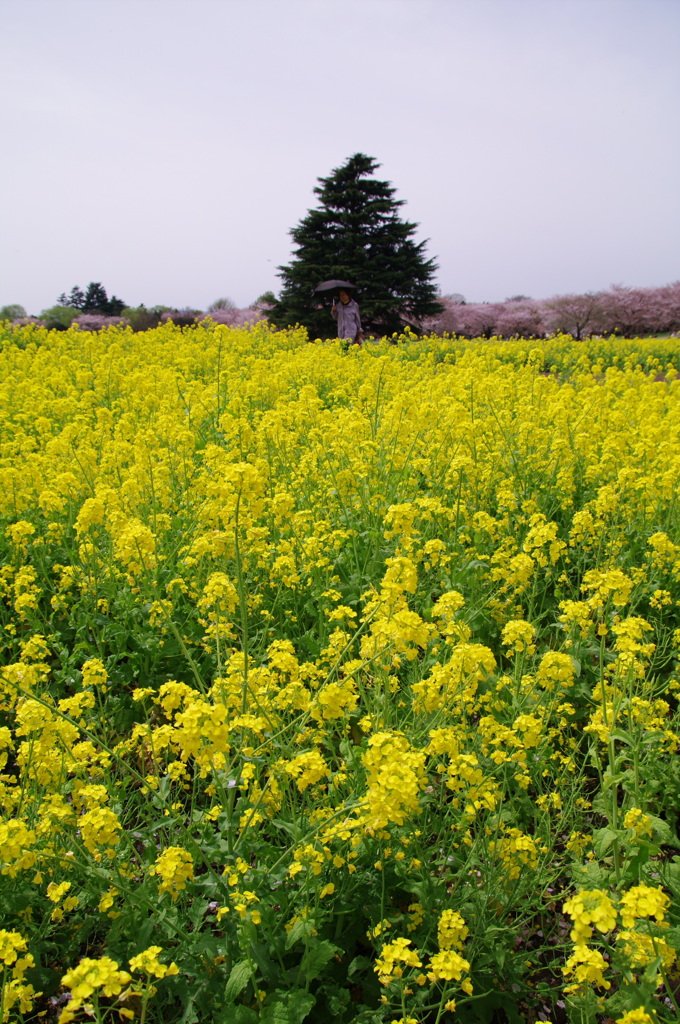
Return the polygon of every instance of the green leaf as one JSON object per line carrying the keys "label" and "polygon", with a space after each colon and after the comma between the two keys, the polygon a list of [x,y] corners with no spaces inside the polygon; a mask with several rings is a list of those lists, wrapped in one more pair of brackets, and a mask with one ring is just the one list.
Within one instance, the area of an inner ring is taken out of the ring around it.
{"label": "green leaf", "polygon": [[664,940],[675,948],[680,947],[680,926],[672,926],[667,929],[664,929]]}
{"label": "green leaf", "polygon": [[192,905],[188,915],[195,929],[198,925],[199,926],[205,915],[208,908],[208,901],[196,900]]}
{"label": "green leaf", "polygon": [[635,741],[634,740],[630,733],[620,729],[615,729],[610,732],[610,738],[623,743],[629,746],[633,746]]}
{"label": "green leaf", "polygon": [[593,836],[593,845],[595,853],[597,857],[602,857],[619,841],[620,837],[618,832],[607,827],[596,831]]}
{"label": "green leaf", "polygon": [[646,1009],[649,1000],[656,988],[659,979],[655,972],[651,982],[644,982],[644,976],[635,983],[623,983],[619,989],[610,997],[606,999],[605,1006],[608,1013],[617,1018],[634,1009]]}
{"label": "green leaf", "polygon": [[271,959],[270,952],[265,944],[255,941],[254,937],[256,933],[255,925],[250,924],[251,931],[250,948],[251,954],[264,978],[267,983],[273,988],[279,975],[279,971],[278,964]]}
{"label": "green leaf", "polygon": [[352,960],[348,968],[348,978],[352,978],[357,974],[362,974],[372,969],[373,965],[371,960],[365,956],[359,955]]}
{"label": "green leaf", "polygon": [[597,1006],[590,993],[586,995],[572,995],[566,1000],[567,1012],[569,1021],[577,1021],[581,1024],[597,1024],[598,1019]]}
{"label": "green leaf", "polygon": [[254,1009],[239,1004],[238,1006],[231,1008],[227,1011],[227,1015],[223,1019],[223,1024],[258,1024],[258,1014]]}
{"label": "green leaf", "polygon": [[307,983],[317,978],[327,964],[340,949],[328,940],[322,940],[306,950],[301,963],[302,970],[305,972]]}
{"label": "green leaf", "polygon": [[295,841],[299,841],[302,833],[299,826],[294,822],[288,822],[281,818],[271,819],[271,825],[282,830],[292,837]]}
{"label": "green leaf", "polygon": [[639,877],[640,871],[645,864],[649,861],[651,856],[655,856],[661,854],[661,849],[649,843],[643,843],[639,849],[629,859],[624,876],[626,881],[635,882]]}
{"label": "green leaf", "polygon": [[482,1024],[491,1024],[491,1021],[497,1017],[496,1011],[502,1010],[509,1024],[523,1024],[524,1018],[520,1016],[513,1004],[508,1001],[508,993],[490,992],[473,1003],[471,1008],[474,1015]]}
{"label": "green leaf", "polygon": [[593,860],[580,865],[575,865],[573,869],[574,881],[579,887],[590,889],[597,888],[607,888],[615,884],[614,872]]}
{"label": "green leaf", "polygon": [[36,990],[40,990],[45,996],[51,996],[57,992],[60,986],[61,972],[42,966],[27,969],[26,978],[28,982],[33,985]]}
{"label": "green leaf", "polygon": [[313,933],[315,929],[315,924],[313,919],[309,918],[301,918],[293,925],[286,939],[285,948],[289,949],[298,942],[302,940]]}
{"label": "green leaf", "polygon": [[195,1000],[193,998],[188,1001],[180,1021],[180,1024],[198,1024],[199,1018],[197,1013]]}
{"label": "green leaf", "polygon": [[680,859],[677,855],[672,858],[672,861],[663,865],[664,884],[680,891]]}
{"label": "green leaf", "polygon": [[233,1001],[248,983],[252,977],[254,972],[254,965],[249,961],[244,960],[236,963],[232,968],[225,989],[225,999],[228,1001]]}
{"label": "green leaf", "polygon": [[666,821],[654,815],[648,815],[651,821],[654,838],[658,840],[661,844],[676,846],[678,845],[678,839]]}
{"label": "green leaf", "polygon": [[260,1024],[301,1024],[313,1007],[316,1001],[312,994],[300,991],[275,994],[271,1003],[265,1002],[260,1014]]}
{"label": "green leaf", "polygon": [[151,937],[158,925],[160,915],[157,915],[156,921],[152,917],[148,917],[137,931],[135,936],[136,942],[136,948],[141,951],[147,948],[151,942]]}

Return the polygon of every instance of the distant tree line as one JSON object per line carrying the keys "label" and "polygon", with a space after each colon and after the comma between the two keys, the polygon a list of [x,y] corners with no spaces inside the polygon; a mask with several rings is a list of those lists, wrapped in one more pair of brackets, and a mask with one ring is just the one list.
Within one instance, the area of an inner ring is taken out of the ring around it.
{"label": "distant tree line", "polygon": [[608,290],[595,293],[559,295],[545,300],[534,300],[525,296],[516,296],[498,303],[467,303],[461,295],[439,297],[445,311],[423,322],[419,326],[425,333],[452,334],[467,337],[541,337],[558,333],[568,334],[578,340],[587,336],[616,334],[625,337],[674,333],[680,331],[680,280],[672,284],[656,288],[638,288],[615,286]]}
{"label": "distant tree line", "polygon": [[197,323],[209,316],[215,322],[232,326],[241,326],[246,323],[266,319],[267,311],[277,301],[271,291],[264,293],[247,308],[239,308],[227,297],[220,298],[210,305],[207,312],[187,308],[181,309],[160,305],[148,308],[143,304],[132,308],[114,295],[109,299],[106,290],[100,282],[91,282],[85,291],[75,285],[68,294],[62,293],[54,306],[43,310],[38,317],[28,316],[22,305],[12,304],[0,308],[0,322],[8,320],[18,325],[29,322],[38,323],[54,330],[65,330],[73,324],[85,330],[97,330],[120,324],[130,325],[134,331],[147,330],[171,320],[179,326],[189,326]]}
{"label": "distant tree line", "polygon": [[[72,324],[91,331],[122,323],[139,332],[170,320],[179,326],[192,326],[209,316],[219,324],[238,326],[266,319],[279,328],[297,324],[304,326],[312,339],[333,337],[337,328],[330,314],[329,295],[344,283],[358,300],[365,332],[378,336],[401,333],[407,327],[419,333],[447,334],[468,337],[539,337],[562,332],[578,339],[594,334],[629,336],[673,333],[680,330],[680,281],[658,288],[630,288],[619,286],[597,293],[559,295],[543,301],[518,295],[497,303],[467,303],[462,295],[438,295],[433,281],[437,264],[425,254],[425,242],[415,242],[417,225],[399,216],[405,200],[397,199],[394,186],[373,176],[380,165],[371,157],[357,152],[326,177],[319,178],[314,191],[318,204],[291,230],[295,251],[290,263],[278,268],[282,284],[279,297],[268,291],[243,310],[223,296],[204,311],[184,308],[130,306],[115,296],[109,297],[101,282],[91,282],[84,291],[77,285],[59,296],[56,305],[41,312],[39,320],[51,329],[64,330]],[[7,306],[0,310],[0,319],[21,323],[26,317],[21,306]]]}
{"label": "distant tree line", "polygon": [[[680,281],[659,288],[637,288],[618,286],[596,293],[558,295],[550,299],[536,300],[520,295],[496,303],[468,303],[460,294],[437,296],[442,312],[412,322],[411,327],[420,333],[449,334],[467,337],[541,337],[558,333],[568,334],[578,340],[593,334],[631,336],[680,333],[680,285]],[[99,283],[91,283],[84,292],[76,286],[68,295],[62,294],[55,306],[42,311],[39,318],[27,317],[24,308],[17,304],[0,307],[0,321],[44,323],[50,329],[64,330],[73,323],[86,330],[97,330],[118,324],[129,324],[134,331],[146,330],[171,320],[179,326],[190,326],[208,317],[218,323],[236,327],[268,319],[277,300],[272,291],[265,292],[248,307],[240,309],[227,297],[219,298],[204,311],[184,308],[180,310],[165,306],[127,306],[114,296],[108,300],[106,289]]]}

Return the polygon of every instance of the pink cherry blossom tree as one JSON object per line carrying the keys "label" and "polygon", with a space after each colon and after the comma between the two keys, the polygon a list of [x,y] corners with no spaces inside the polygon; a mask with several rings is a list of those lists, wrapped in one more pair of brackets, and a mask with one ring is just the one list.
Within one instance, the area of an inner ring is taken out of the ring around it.
{"label": "pink cherry blossom tree", "polygon": [[458,333],[470,338],[481,337],[489,339],[494,333],[502,305],[498,303],[467,303],[460,307],[460,315]]}
{"label": "pink cherry blossom tree", "polygon": [[569,334],[577,340],[602,329],[603,321],[603,299],[601,293],[587,293],[585,294],[567,294],[553,297],[543,303],[543,321],[548,332]]}
{"label": "pink cherry blossom tree", "polygon": [[542,336],[545,332],[544,321],[544,310],[541,302],[525,298],[518,298],[499,304],[494,330],[495,334],[505,338],[516,337],[530,338]]}

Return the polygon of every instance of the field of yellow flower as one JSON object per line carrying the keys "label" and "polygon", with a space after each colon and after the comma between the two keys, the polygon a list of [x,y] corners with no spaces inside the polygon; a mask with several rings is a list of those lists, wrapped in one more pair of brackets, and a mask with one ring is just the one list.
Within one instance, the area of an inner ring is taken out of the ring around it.
{"label": "field of yellow flower", "polygon": [[232,329],[207,322],[195,328],[50,332],[33,326],[0,330],[0,470],[2,658],[0,672],[0,965],[3,969],[0,1021],[145,1021],[224,1024],[430,1024],[556,1021],[646,1024],[678,1019],[680,910],[678,653],[680,646],[680,343],[677,339],[519,342],[394,339],[344,353],[338,344],[309,343],[303,330]]}

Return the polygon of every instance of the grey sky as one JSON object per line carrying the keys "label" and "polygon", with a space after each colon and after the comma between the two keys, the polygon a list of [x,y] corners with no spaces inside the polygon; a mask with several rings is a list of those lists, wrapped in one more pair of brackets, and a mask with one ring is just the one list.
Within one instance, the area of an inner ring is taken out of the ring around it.
{"label": "grey sky", "polygon": [[33,313],[54,303],[59,293],[95,279],[127,302],[201,308],[223,295],[245,306],[267,289],[279,290],[276,267],[291,258],[290,230],[314,204],[315,182],[360,150],[381,162],[379,176],[392,182],[437,264],[441,292],[461,292],[469,301],[498,300],[521,292],[538,298],[571,291],[599,290],[613,284],[661,286],[680,277],[680,2],[676,0],[0,0],[0,129],[5,148],[0,173],[0,305],[17,301]]}

